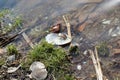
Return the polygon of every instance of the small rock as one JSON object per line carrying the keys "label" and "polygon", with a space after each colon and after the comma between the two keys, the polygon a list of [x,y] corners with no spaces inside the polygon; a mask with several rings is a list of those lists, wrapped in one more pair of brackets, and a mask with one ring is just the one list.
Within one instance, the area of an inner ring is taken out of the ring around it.
{"label": "small rock", "polygon": [[84,64],[88,63],[84,61],[83,64]]}
{"label": "small rock", "polygon": [[111,22],[111,20],[103,20],[103,22],[102,23],[107,25],[108,24],[112,23]]}
{"label": "small rock", "polygon": [[88,53],[88,51],[86,50],[82,53],[85,55],[89,54]]}
{"label": "small rock", "polygon": [[9,79],[12,80],[17,80],[19,79],[11,78],[13,79]]}
{"label": "small rock", "polygon": [[113,32],[111,34],[112,37],[120,36],[120,27],[119,26],[114,29],[116,30],[113,30]]}
{"label": "small rock", "polygon": [[82,66],[81,65],[77,65],[77,69],[80,70],[81,70]]}
{"label": "small rock", "polygon": [[7,24],[10,26],[8,27],[12,27],[12,24],[11,23]]}
{"label": "small rock", "polygon": [[8,56],[6,63],[7,62],[13,62],[15,59],[15,53],[14,55]]}
{"label": "small rock", "polygon": [[46,15],[45,19],[47,20],[48,18]]}

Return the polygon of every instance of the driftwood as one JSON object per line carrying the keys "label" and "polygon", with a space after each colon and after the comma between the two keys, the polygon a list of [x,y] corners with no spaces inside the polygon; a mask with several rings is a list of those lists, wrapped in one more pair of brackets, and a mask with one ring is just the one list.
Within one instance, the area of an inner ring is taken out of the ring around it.
{"label": "driftwood", "polygon": [[64,16],[63,17],[64,21],[65,21],[68,33],[68,35],[71,39],[72,38],[71,33],[70,23],[68,22],[68,18]]}

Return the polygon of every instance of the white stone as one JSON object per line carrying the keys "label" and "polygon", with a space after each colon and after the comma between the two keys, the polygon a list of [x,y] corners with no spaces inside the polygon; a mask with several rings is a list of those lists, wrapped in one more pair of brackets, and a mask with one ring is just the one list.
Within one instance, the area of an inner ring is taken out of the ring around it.
{"label": "white stone", "polygon": [[77,69],[80,70],[82,69],[82,66],[81,65],[77,65]]}
{"label": "white stone", "polygon": [[111,20],[107,20],[102,22],[104,24],[110,24],[111,22]]}
{"label": "white stone", "polygon": [[8,56],[7,61],[8,62],[13,62],[15,59],[15,55],[10,55],[12,56]]}

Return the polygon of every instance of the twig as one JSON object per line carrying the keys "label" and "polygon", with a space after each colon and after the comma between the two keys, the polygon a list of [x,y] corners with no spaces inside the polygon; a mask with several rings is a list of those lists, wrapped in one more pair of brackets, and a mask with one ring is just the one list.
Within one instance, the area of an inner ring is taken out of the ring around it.
{"label": "twig", "polygon": [[67,16],[66,18],[63,14],[63,18],[66,24],[67,29],[68,33],[68,35],[71,39],[72,37],[71,36],[71,32],[70,23],[68,21]]}
{"label": "twig", "polygon": [[99,61],[97,49],[95,47],[95,56],[94,53],[92,50],[89,50],[90,55],[92,59],[95,69],[97,77],[97,80],[103,80],[103,76],[101,68]]}
{"label": "twig", "polygon": [[95,46],[95,54],[98,66],[99,72],[100,76],[99,74],[99,79],[102,80],[103,80],[103,75],[100,63],[99,61],[97,48]]}
{"label": "twig", "polygon": [[97,64],[94,54],[92,50],[89,50],[90,55],[92,59],[95,69],[97,78],[97,80],[99,80],[98,78],[99,74],[98,76],[99,73]]}
{"label": "twig", "polygon": [[22,35],[26,41],[30,46],[32,49],[34,45],[33,44],[30,40],[28,36],[27,36],[25,32],[23,32]]}

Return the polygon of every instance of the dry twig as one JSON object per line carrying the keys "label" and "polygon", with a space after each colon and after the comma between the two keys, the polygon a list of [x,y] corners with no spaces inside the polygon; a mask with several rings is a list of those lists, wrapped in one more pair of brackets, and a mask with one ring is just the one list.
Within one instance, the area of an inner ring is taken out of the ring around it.
{"label": "dry twig", "polygon": [[72,38],[71,33],[70,23],[68,22],[68,18],[64,16],[63,17],[64,21],[65,21],[68,33],[68,35],[71,39]]}
{"label": "dry twig", "polygon": [[[91,51],[93,50],[88,50],[92,59],[95,69],[97,77],[97,80],[103,80],[103,75],[100,64],[99,60],[98,55],[97,49],[95,47],[95,52]],[[95,55],[94,56],[94,54],[95,54]]]}
{"label": "dry twig", "polygon": [[27,33],[23,32],[22,35],[26,41],[30,46],[32,49],[34,45],[33,44],[29,38],[26,34]]}

